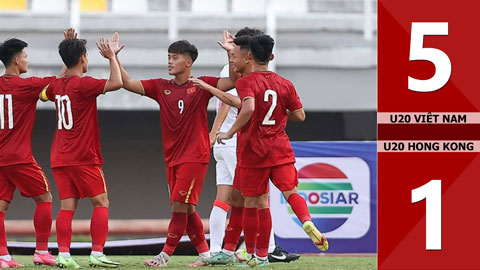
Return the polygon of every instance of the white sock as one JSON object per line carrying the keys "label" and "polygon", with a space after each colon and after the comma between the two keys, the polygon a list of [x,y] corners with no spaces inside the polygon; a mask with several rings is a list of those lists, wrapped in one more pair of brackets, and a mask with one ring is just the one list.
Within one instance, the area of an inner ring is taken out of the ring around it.
{"label": "white sock", "polygon": [[46,250],[35,250],[35,253],[42,254],[40,255],[46,254],[49,252]]}
{"label": "white sock", "polygon": [[96,256],[94,257],[99,257],[103,256],[103,252],[93,251],[91,251],[91,255]]}
{"label": "white sock", "polygon": [[264,257],[256,256],[257,258],[264,261],[267,260],[268,256]]}
{"label": "white sock", "polygon": [[198,255],[202,258],[210,258],[211,256],[210,252],[204,252],[202,253],[201,253]]}
{"label": "white sock", "polygon": [[59,252],[59,254],[57,254],[65,258],[70,258],[71,257],[70,252]]}
{"label": "white sock", "polygon": [[13,260],[12,259],[12,257],[8,254],[6,255],[4,255],[0,256],[0,259],[7,261]]}
{"label": "white sock", "polygon": [[163,258],[164,256],[165,261],[168,261],[170,257],[168,254],[162,251],[160,254],[162,254]]}
{"label": "white sock", "polygon": [[223,248],[222,252],[227,255],[230,256],[232,256],[234,253],[234,251],[231,251],[224,249]]}
{"label": "white sock", "polygon": [[223,209],[214,205],[210,214],[210,220],[209,224],[210,230],[210,253],[216,253],[222,251],[222,245],[225,234],[227,212]]}
{"label": "white sock", "polygon": [[272,226],[269,242],[268,253],[272,253],[274,251],[275,247],[276,247],[274,233],[273,228]]}

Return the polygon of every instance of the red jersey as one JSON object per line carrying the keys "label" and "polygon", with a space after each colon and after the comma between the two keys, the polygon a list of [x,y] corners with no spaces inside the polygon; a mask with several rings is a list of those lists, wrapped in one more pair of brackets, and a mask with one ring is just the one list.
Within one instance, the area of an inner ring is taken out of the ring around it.
{"label": "red jersey", "polygon": [[23,78],[16,76],[0,76],[0,166],[5,166],[14,164],[33,163],[35,162],[31,149],[31,142],[36,110],[36,105],[40,94],[44,87],[54,80],[55,77],[38,78],[38,77]]}
{"label": "red jersey", "polygon": [[55,102],[57,117],[57,128],[54,137],[51,149],[51,168],[67,166],[90,165],[92,164],[99,165],[103,164],[103,159],[101,154],[96,101],[97,96],[104,93],[105,85],[107,80],[101,79],[101,80],[90,77],[85,77],[71,76],[73,77],[60,78],[53,81],[48,88],[46,92],[48,99]]}
{"label": "red jersey", "polygon": [[[145,95],[157,101],[160,106],[160,113],[164,156],[167,167],[169,167],[188,162],[209,163],[210,157],[209,132],[207,117],[207,108],[209,100],[212,96],[211,93],[198,87],[194,86],[192,82],[187,82],[182,85],[175,85],[174,80],[156,79],[150,80],[141,80],[145,93]],[[218,77],[200,77],[198,78],[215,87],[217,87]]]}
{"label": "red jersey", "polygon": [[240,131],[238,135],[238,164],[242,167],[258,168],[275,166],[287,163],[295,162],[295,157],[288,137],[285,131],[288,118],[287,111],[293,112],[303,107],[296,91],[292,83],[274,72],[252,72],[236,81],[236,88],[242,102],[247,97],[253,97],[255,100],[255,110],[249,121]]}

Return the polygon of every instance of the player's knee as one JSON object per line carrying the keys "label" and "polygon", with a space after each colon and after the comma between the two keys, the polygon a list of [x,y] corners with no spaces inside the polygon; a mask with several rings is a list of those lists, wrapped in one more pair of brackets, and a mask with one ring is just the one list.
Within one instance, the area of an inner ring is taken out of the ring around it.
{"label": "player's knee", "polygon": [[240,207],[244,206],[244,200],[243,196],[242,196],[240,191],[236,189],[233,189],[231,195],[231,204],[236,207]]}
{"label": "player's knee", "polygon": [[109,201],[108,197],[106,193],[102,193],[104,194],[101,194],[91,198],[90,199],[94,207],[109,207]]}
{"label": "player's knee", "polygon": [[0,212],[6,212],[8,210],[10,203],[6,201],[2,200],[0,200]]}
{"label": "player's knee", "polygon": [[261,196],[258,202],[258,208],[261,209],[269,208],[269,202],[268,198],[269,198],[268,194],[266,194]]}
{"label": "player's knee", "polygon": [[245,207],[248,208],[258,208],[259,204],[259,197],[245,197]]}
{"label": "player's knee", "polygon": [[286,198],[287,202],[290,196],[291,195],[295,193],[299,193],[298,192],[296,188],[293,188],[293,189],[286,191],[281,192],[283,193],[285,200]]}
{"label": "player's knee", "polygon": [[176,201],[173,201],[172,208],[173,212],[178,213],[187,213],[189,209],[189,205],[188,204]]}
{"label": "player's knee", "polygon": [[34,197],[33,196],[33,200],[37,203],[46,202],[52,202],[52,196],[50,192],[46,192],[48,193],[45,193],[41,195]]}

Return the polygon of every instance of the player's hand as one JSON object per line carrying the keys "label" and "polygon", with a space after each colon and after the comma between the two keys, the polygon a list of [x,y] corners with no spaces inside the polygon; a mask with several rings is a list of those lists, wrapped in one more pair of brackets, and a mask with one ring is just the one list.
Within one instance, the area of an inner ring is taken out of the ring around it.
{"label": "player's hand", "polygon": [[223,140],[227,140],[232,138],[233,136],[234,135],[230,135],[227,133],[219,133],[219,135],[217,137],[217,142],[220,144],[225,145],[225,142],[224,144]]}
{"label": "player's hand", "polygon": [[203,89],[207,89],[207,88],[209,85],[207,83],[200,79],[196,78],[192,78],[188,79],[192,82],[193,82],[194,86],[197,86]]}
{"label": "player's hand", "polygon": [[69,28],[69,29],[66,30],[68,31],[64,31],[64,38],[67,39],[75,39],[77,38],[77,34],[73,28]]}
{"label": "player's hand", "polygon": [[223,42],[219,41],[217,41],[217,44],[225,50],[228,51],[234,50],[233,49],[235,45],[234,42],[235,36],[226,30],[224,30],[223,33]]}
{"label": "player's hand", "polygon": [[126,45],[124,42],[122,45],[119,45],[119,34],[120,33],[116,32],[112,35],[111,42],[111,46],[116,56]]}
{"label": "player's hand", "polygon": [[112,59],[115,58],[115,54],[112,48],[112,42],[108,40],[106,40],[102,37],[96,44],[99,50],[99,53],[104,57],[108,59]]}
{"label": "player's hand", "polygon": [[209,135],[210,147],[213,147],[216,141],[216,136],[218,135],[214,132],[210,132]]}

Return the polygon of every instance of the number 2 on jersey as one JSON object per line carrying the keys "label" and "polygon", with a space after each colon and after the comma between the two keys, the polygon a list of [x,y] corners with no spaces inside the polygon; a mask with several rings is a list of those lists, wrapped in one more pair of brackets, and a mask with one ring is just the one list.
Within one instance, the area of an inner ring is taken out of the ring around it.
{"label": "number 2 on jersey", "polygon": [[5,102],[7,102],[6,107],[7,105],[8,117],[8,129],[13,129],[13,122],[14,124],[13,117],[13,106],[12,95],[10,94],[5,94],[0,95],[0,129],[5,129],[5,112],[4,105],[5,107]]}
{"label": "number 2 on jersey", "polygon": [[272,96],[272,102],[271,106],[268,111],[262,123],[262,125],[275,125],[276,121],[270,119],[272,116],[274,110],[275,110],[277,103],[277,95],[276,91],[272,90],[268,89],[270,90],[266,90],[264,96],[264,102],[268,102],[269,100],[269,96]]}
{"label": "number 2 on jersey", "polygon": [[[68,95],[61,96],[56,94],[55,98],[57,103],[58,121],[58,129],[60,130],[64,128],[69,131],[73,126],[73,117],[71,107],[71,102],[68,96]],[[67,112],[67,119],[65,116],[65,112]]]}

